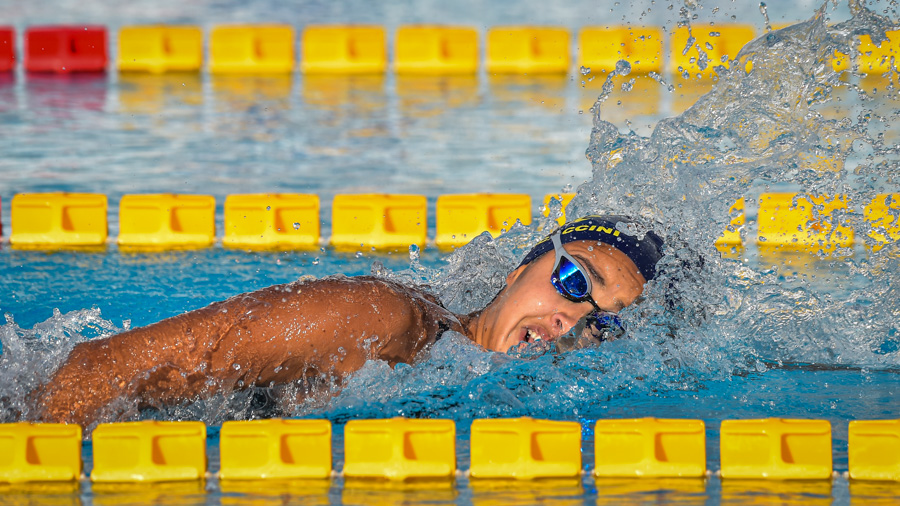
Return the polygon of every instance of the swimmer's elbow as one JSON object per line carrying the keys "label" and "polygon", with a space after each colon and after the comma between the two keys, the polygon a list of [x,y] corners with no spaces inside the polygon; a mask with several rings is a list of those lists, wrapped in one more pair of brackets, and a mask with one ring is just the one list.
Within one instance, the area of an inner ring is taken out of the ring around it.
{"label": "swimmer's elbow", "polygon": [[411,363],[416,356],[431,340],[432,335],[425,321],[425,316],[417,307],[413,306],[397,312],[393,316],[386,339],[378,351],[378,358],[386,361],[393,366],[398,363]]}

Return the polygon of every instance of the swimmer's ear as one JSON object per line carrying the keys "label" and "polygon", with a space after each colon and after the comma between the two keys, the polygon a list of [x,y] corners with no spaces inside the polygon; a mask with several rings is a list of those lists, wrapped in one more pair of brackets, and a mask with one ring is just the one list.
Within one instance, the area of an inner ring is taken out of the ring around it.
{"label": "swimmer's ear", "polygon": [[513,271],[509,273],[506,279],[506,285],[509,286],[515,281],[524,270],[528,266],[523,264]]}

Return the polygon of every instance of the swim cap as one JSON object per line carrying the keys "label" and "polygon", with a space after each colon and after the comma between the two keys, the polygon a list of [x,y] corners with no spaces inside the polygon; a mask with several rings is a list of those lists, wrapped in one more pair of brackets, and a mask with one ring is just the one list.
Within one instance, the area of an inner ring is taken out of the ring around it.
{"label": "swim cap", "polygon": [[[658,235],[651,231],[646,232],[642,239],[622,231],[622,227],[617,228],[617,224],[637,224],[634,220],[625,216],[611,215],[593,215],[584,217],[564,225],[554,233],[560,232],[561,243],[565,244],[570,242],[584,240],[591,240],[610,245],[621,251],[632,260],[647,281],[653,280],[656,275],[656,265],[663,255],[661,250],[664,242]],[[550,235],[533,247],[521,262],[520,266],[528,264],[544,254],[554,250]]]}

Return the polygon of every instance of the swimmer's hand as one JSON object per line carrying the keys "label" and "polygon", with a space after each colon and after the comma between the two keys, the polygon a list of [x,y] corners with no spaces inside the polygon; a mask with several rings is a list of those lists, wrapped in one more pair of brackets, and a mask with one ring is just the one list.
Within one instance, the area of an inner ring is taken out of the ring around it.
{"label": "swimmer's hand", "polygon": [[366,360],[379,359],[391,363],[408,362],[442,330],[464,331],[456,316],[441,307],[434,298],[417,289],[373,277],[336,277],[279,285],[236,297],[141,328],[77,345],[48,383],[31,395],[38,420],[77,423],[87,427],[100,420],[115,420],[135,409],[183,402],[206,397],[223,391],[287,383],[313,376],[332,383],[363,365]]}

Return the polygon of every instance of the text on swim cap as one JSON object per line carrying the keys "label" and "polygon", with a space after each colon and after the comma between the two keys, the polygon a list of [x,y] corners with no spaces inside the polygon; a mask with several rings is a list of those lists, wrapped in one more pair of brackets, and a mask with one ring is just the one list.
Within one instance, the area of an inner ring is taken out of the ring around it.
{"label": "text on swim cap", "polygon": [[573,232],[594,231],[598,231],[606,233],[611,234],[616,237],[620,235],[620,231],[605,227],[594,225],[589,226],[587,225],[581,225],[579,226],[570,227],[562,231],[562,234],[567,234]]}

